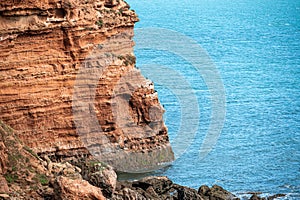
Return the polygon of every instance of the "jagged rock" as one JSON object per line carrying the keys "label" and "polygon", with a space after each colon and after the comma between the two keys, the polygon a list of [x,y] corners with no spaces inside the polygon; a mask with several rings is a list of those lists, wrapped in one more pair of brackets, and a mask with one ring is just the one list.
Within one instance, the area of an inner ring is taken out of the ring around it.
{"label": "jagged rock", "polygon": [[189,199],[198,200],[203,200],[203,198],[198,194],[197,190],[190,188],[182,186],[176,185],[175,187],[177,191],[178,195],[177,198],[181,200],[191,200]]}
{"label": "jagged rock", "polygon": [[198,194],[205,200],[238,200],[240,199],[231,193],[227,191],[220,186],[216,185],[212,186],[212,188],[210,188],[206,185],[201,185],[198,190]]}
{"label": "jagged rock", "polygon": [[173,184],[171,180],[166,177],[156,177],[150,176],[152,177],[146,177],[141,180],[132,182],[120,182],[117,187],[113,197],[113,199],[119,199],[124,193],[128,194],[128,189],[130,189],[130,194],[133,195],[139,194],[139,198],[151,199],[156,200],[165,200],[169,199],[178,200],[184,200],[195,199],[202,200],[201,196],[197,192],[196,190],[175,184]]}
{"label": "jagged rock", "polygon": [[280,198],[278,197],[283,197],[287,195],[283,194],[277,194],[266,197],[261,197],[256,194],[253,194],[250,198],[249,200],[274,200]]}
{"label": "jagged rock", "polygon": [[139,193],[138,191],[130,189],[131,188],[124,188],[113,196],[112,200],[148,200],[149,198],[148,199]]}
{"label": "jagged rock", "polygon": [[80,160],[75,163],[81,170],[82,177],[90,183],[95,186],[102,188],[102,190],[103,194],[107,197],[111,197],[114,191],[115,191],[117,180],[117,175],[116,173],[111,166],[105,164],[96,160],[87,159],[85,160]]}
{"label": "jagged rock", "polygon": [[0,176],[0,194],[3,193],[8,193],[9,191],[9,190],[6,179],[1,175]]}
{"label": "jagged rock", "polygon": [[274,194],[276,195],[272,195],[267,198],[269,200],[274,200],[280,197],[283,197],[287,195],[285,194]]}
{"label": "jagged rock", "polygon": [[153,88],[135,67],[135,57],[133,53],[133,31],[134,23],[139,20],[136,15],[123,0],[110,1],[104,0],[89,0],[83,1],[75,0],[25,1],[6,0],[0,4],[0,46],[1,50],[0,61],[0,118],[19,132],[20,139],[37,153],[55,153],[65,157],[84,154],[93,154],[98,159],[111,165],[120,171],[127,171],[150,170],[157,168],[159,163],[165,163],[174,160],[174,156],[169,141],[166,128],[162,118],[163,109]]}
{"label": "jagged rock", "polygon": [[209,192],[208,193],[211,200],[238,200],[240,199],[236,197],[236,196],[222,188],[222,187],[217,185],[213,185]]}
{"label": "jagged rock", "polygon": [[171,180],[166,177],[157,177],[149,176],[151,177],[147,177],[139,181],[135,182],[133,182],[132,186],[134,187],[138,187],[144,189],[142,190],[147,190],[148,188],[152,188],[155,192],[156,194],[160,195],[166,193],[171,188],[173,184]]}
{"label": "jagged rock", "polygon": [[200,186],[199,190],[198,188],[198,193],[203,199],[208,200],[209,200],[210,188],[206,185],[202,185],[204,186]]}
{"label": "jagged rock", "polygon": [[54,185],[55,193],[55,199],[68,200],[90,200],[92,199],[103,200],[107,199],[102,195],[101,189],[90,184],[86,181],[81,179],[74,179],[74,180],[63,176],[58,176]]}
{"label": "jagged rock", "polygon": [[253,194],[250,198],[250,200],[261,200],[263,199],[256,194]]}

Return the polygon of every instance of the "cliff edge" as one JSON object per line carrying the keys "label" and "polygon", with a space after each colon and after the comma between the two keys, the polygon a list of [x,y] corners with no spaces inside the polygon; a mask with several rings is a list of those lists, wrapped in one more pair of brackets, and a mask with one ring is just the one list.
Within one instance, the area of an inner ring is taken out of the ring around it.
{"label": "cliff edge", "polygon": [[152,83],[141,75],[140,71],[135,68],[135,57],[133,53],[133,33],[134,23],[139,20],[127,3],[121,0],[26,0],[22,1],[8,0],[0,3],[0,119],[17,131],[18,137],[28,146],[40,155],[46,155],[60,159],[71,157],[87,157],[91,155],[102,161],[111,165],[118,171],[134,172],[152,170],[158,168],[161,164],[173,161],[174,157],[162,116],[164,111],[160,104]]}

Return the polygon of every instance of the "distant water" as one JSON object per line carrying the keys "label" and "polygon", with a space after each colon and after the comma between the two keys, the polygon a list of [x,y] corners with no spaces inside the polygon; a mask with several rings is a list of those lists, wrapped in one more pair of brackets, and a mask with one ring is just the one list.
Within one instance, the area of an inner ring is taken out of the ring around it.
{"label": "distant water", "polygon": [[[174,0],[169,2],[161,0],[128,0],[129,5],[139,14],[140,22],[136,24],[136,28],[157,27],[174,30],[184,34],[197,41],[208,53],[220,72],[226,92],[226,119],[223,130],[216,146],[204,160],[198,160],[199,149],[207,130],[211,113],[209,95],[205,84],[192,69],[189,63],[169,53],[152,50],[136,50],[137,66],[153,63],[171,67],[186,76],[186,80],[191,84],[198,100],[201,113],[198,131],[194,141],[184,154],[178,159],[169,168],[156,173],[156,175],[165,175],[171,178],[176,183],[196,188],[203,184],[211,185],[216,184],[234,192],[259,191],[265,193],[287,193],[291,195],[287,199],[300,199],[300,0],[294,0],[237,0],[233,1],[225,0]],[[166,110],[165,121],[169,129],[171,144],[179,130],[180,110],[182,106],[170,88],[166,88],[163,84],[156,84],[160,99]],[[163,74],[162,77],[173,78]],[[192,119],[189,123],[196,123]]]}

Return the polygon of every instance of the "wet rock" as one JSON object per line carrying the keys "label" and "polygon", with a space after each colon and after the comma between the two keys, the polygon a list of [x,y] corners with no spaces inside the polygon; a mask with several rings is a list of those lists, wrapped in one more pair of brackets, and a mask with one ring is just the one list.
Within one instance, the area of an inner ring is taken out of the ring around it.
{"label": "wet rock", "polygon": [[203,200],[203,198],[198,194],[197,190],[191,188],[180,186],[176,186],[178,194],[178,199],[181,200],[191,200],[189,199],[198,200]]}
{"label": "wet rock", "polygon": [[284,194],[276,194],[271,196],[270,196],[266,199],[271,200],[278,199],[276,198],[287,196]]}
{"label": "wet rock", "polygon": [[262,200],[264,198],[259,197],[257,194],[253,194],[250,198],[250,200]]}

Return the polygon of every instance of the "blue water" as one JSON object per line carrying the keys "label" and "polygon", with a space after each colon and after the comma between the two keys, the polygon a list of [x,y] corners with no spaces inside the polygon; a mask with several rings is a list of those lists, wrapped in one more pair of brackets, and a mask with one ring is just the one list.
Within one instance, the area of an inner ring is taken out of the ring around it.
{"label": "blue water", "polygon": [[[233,192],[258,191],[265,193],[289,193],[296,199],[300,199],[300,31],[300,0],[255,0],[251,1],[241,0],[230,1],[206,0],[175,0],[168,2],[161,0],[142,1],[138,0],[128,0],[129,5],[139,14],[140,22],[136,23],[136,28],[156,27],[170,29],[186,35],[194,40],[206,50],[218,69],[224,85],[226,100],[226,118],[222,132],[215,147],[204,159],[200,160],[198,154],[209,124],[211,113],[211,105],[210,94],[204,81],[188,62],[171,53],[150,49],[136,50],[137,66],[154,63],[158,65],[169,67],[181,74],[190,85],[197,100],[201,115],[190,113],[189,124],[180,124],[180,114],[185,106],[180,104],[178,97],[170,87],[166,87],[162,82],[155,85],[162,103],[166,109],[165,122],[168,127],[172,145],[181,126],[187,126],[196,123],[198,128],[194,139],[184,154],[175,161],[172,166],[155,174],[167,176],[177,183],[196,188],[203,184],[211,185],[218,184]],[[172,79],[171,75],[161,74],[162,78]]]}

